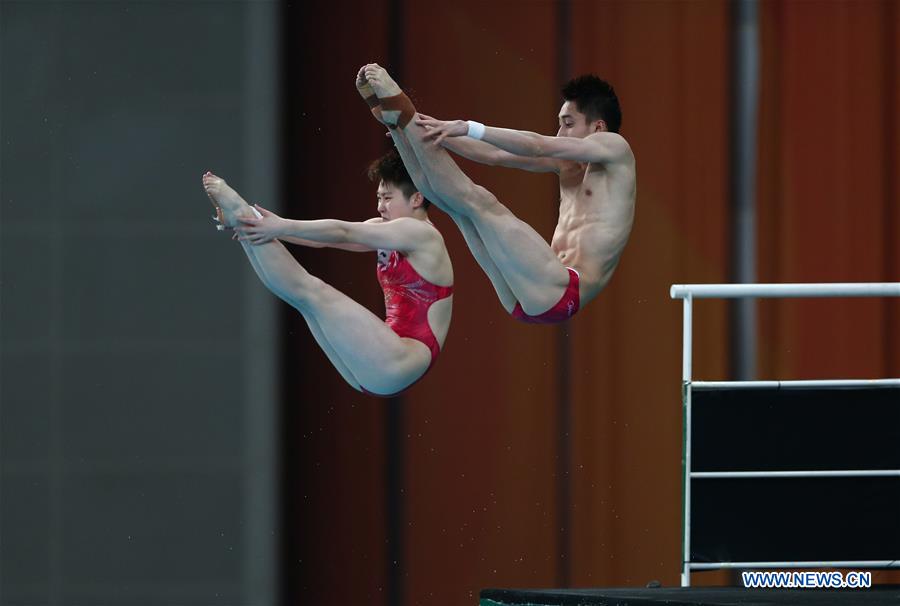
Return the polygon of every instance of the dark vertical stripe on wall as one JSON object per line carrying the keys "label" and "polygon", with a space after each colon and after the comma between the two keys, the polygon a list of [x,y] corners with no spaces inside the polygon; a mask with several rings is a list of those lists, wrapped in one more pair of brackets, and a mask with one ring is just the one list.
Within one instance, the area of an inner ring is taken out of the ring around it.
{"label": "dark vertical stripe on wall", "polygon": [[[898,175],[894,173],[897,160],[896,154],[898,145],[896,107],[900,100],[896,96],[898,62],[895,51],[897,40],[897,5],[895,0],[885,0],[884,17],[881,24],[884,28],[883,43],[885,47],[884,82],[885,90],[884,131],[885,135],[883,159],[885,210],[883,225],[883,246],[885,262],[884,273],[884,281],[898,281],[898,273],[896,231],[900,218],[900,212],[897,207],[897,197],[900,193],[897,186]],[[890,341],[897,334],[898,320],[896,313],[898,303],[896,298],[884,298],[885,335],[889,335],[885,344],[885,376],[897,376],[900,371],[896,345]]]}
{"label": "dark vertical stripe on wall", "polygon": [[[571,536],[570,532],[572,503],[571,488],[571,446],[572,400],[570,386],[570,374],[571,362],[568,323],[557,326],[557,424],[558,429],[557,464],[556,476],[557,482],[558,550],[556,577],[557,586],[566,587],[571,585]],[[569,0],[563,0],[557,3],[557,82],[561,84],[571,78],[572,60],[572,47],[571,6]],[[559,109],[554,107],[550,109],[555,113]]]}
{"label": "dark vertical stripe on wall", "polygon": [[[297,573],[297,564],[301,557],[298,549],[300,532],[298,516],[292,514],[294,504],[298,502],[298,482],[292,480],[296,470],[293,428],[299,426],[299,407],[285,406],[284,401],[294,401],[297,393],[290,373],[281,373],[280,380],[281,393],[280,426],[280,505],[279,516],[282,521],[279,555],[281,604],[301,604],[299,588],[302,582]],[[294,126],[289,109],[296,97],[296,80],[289,75],[301,72],[300,59],[302,48],[293,31],[298,19],[299,6],[283,1],[280,6],[281,47],[280,52],[283,85],[280,89],[282,97],[280,105],[282,109],[281,124],[285,133],[292,133]],[[279,319],[281,339],[279,345],[280,356],[283,365],[288,365],[296,354],[288,335],[297,334],[302,318],[287,306],[279,306]],[[280,192],[286,191],[292,160],[292,137],[284,134],[280,139],[280,157],[282,163]]]}
{"label": "dark vertical stripe on wall", "polygon": [[[278,336],[276,344],[278,355],[277,387],[278,391],[278,407],[275,412],[276,424],[280,448],[276,453],[278,472],[274,479],[276,499],[276,526],[280,531],[275,538],[273,547],[277,561],[276,587],[274,591],[278,604],[297,603],[289,588],[288,569],[289,563],[294,555],[291,549],[293,527],[289,526],[293,518],[287,508],[290,497],[289,488],[292,484],[288,479],[292,466],[288,457],[288,445],[293,437],[289,429],[297,426],[288,417],[288,412],[294,408],[286,406],[288,387],[286,367],[289,353],[285,319],[287,315],[285,306],[279,306],[276,319]],[[289,137],[285,134],[288,118],[289,73],[293,65],[289,30],[290,26],[286,2],[281,2],[276,27],[280,27],[276,55],[280,68],[277,86],[280,97],[277,106],[276,124],[281,125],[276,134],[276,143],[279,181],[276,191],[279,200],[284,200],[288,185],[286,181],[290,166],[288,161]]]}
{"label": "dark vertical stripe on wall", "polygon": [[[385,419],[385,525],[386,545],[385,576],[386,602],[388,606],[401,606],[404,601],[404,589],[405,563],[403,559],[405,504],[403,495],[404,477],[404,401],[402,396],[387,400]],[[405,0],[389,0],[388,11],[388,45],[387,70],[400,85],[404,87]]]}
{"label": "dark vertical stripe on wall", "polygon": [[[404,590],[403,579],[405,575],[405,563],[403,557],[405,503],[403,495],[404,475],[404,400],[402,396],[390,398],[386,401],[384,423],[385,451],[384,471],[385,487],[385,534],[386,538],[385,569],[385,596],[387,606],[402,606],[404,598]],[[396,77],[392,69],[391,75]]]}

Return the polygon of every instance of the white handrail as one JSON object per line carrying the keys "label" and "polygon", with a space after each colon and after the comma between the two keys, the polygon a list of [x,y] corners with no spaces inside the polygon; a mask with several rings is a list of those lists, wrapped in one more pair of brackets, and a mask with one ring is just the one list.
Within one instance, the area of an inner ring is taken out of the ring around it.
{"label": "white handrail", "polygon": [[736,472],[732,471],[714,472],[691,472],[689,477],[699,479],[736,479],[793,478],[836,478],[859,477],[900,477],[900,470],[825,470],[821,471],[756,471]]}
{"label": "white handrail", "polygon": [[683,299],[690,295],[694,298],[802,298],[825,297],[900,297],[900,283],[802,283],[798,284],[703,284],[671,285],[670,296],[674,299]]}
{"label": "white handrail", "polygon": [[689,567],[693,570],[736,569],[748,569],[763,568],[767,569],[800,568],[814,568],[818,567],[829,568],[900,568],[900,560],[851,560],[847,561],[807,561],[795,562],[779,561],[757,562],[725,562],[703,563],[691,563]]}
{"label": "white handrail", "polygon": [[770,380],[748,381],[691,381],[691,388],[696,391],[731,389],[740,389],[751,390],[756,389],[777,390],[806,389],[853,388],[873,388],[900,387],[900,378],[889,378],[885,379],[856,379],[834,380],[796,380],[774,381]]}

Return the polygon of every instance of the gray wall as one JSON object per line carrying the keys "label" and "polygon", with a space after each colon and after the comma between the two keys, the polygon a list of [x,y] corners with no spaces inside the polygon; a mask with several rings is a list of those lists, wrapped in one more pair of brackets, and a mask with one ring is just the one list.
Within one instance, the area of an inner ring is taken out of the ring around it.
{"label": "gray wall", "polygon": [[264,2],[9,2],[0,3],[0,426],[0,604],[267,604],[276,601],[275,410],[277,377],[274,302],[252,276],[239,248],[214,229],[199,176],[213,169],[254,200],[275,202],[277,176],[276,4]]}

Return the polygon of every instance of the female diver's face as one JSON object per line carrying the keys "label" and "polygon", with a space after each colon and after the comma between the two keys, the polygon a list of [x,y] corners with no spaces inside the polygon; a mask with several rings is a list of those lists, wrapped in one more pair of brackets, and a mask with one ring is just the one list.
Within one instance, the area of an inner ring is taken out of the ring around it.
{"label": "female diver's face", "polygon": [[391,183],[380,181],[376,194],[378,203],[377,209],[382,218],[388,221],[399,218],[413,216],[414,210],[411,199],[405,196],[400,188]]}

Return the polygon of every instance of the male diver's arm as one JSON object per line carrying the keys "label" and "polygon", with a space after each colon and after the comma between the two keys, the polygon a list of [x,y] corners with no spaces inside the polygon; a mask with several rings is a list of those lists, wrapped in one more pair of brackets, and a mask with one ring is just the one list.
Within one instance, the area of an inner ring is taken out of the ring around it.
{"label": "male diver's arm", "polygon": [[514,154],[499,148],[485,141],[481,141],[468,137],[448,137],[441,142],[443,147],[459,155],[479,163],[494,166],[500,166],[519,169],[534,172],[559,172],[558,163],[552,159],[528,157]]}
{"label": "male diver's arm", "polygon": [[632,157],[630,147],[623,137],[616,133],[598,132],[583,138],[547,136],[532,132],[486,126],[476,122],[459,120],[445,121],[422,118],[417,122],[430,130],[426,136],[438,143],[443,143],[450,138],[467,137],[486,142],[511,154],[535,158],[548,158],[586,163],[613,163],[627,160]]}
{"label": "male diver's arm", "polygon": [[583,138],[569,137],[546,136],[531,132],[485,126],[483,140],[489,143],[512,153],[535,157],[574,161],[584,163],[593,163],[608,164],[622,161],[631,156],[630,146],[620,134],[608,132],[597,132]]}

